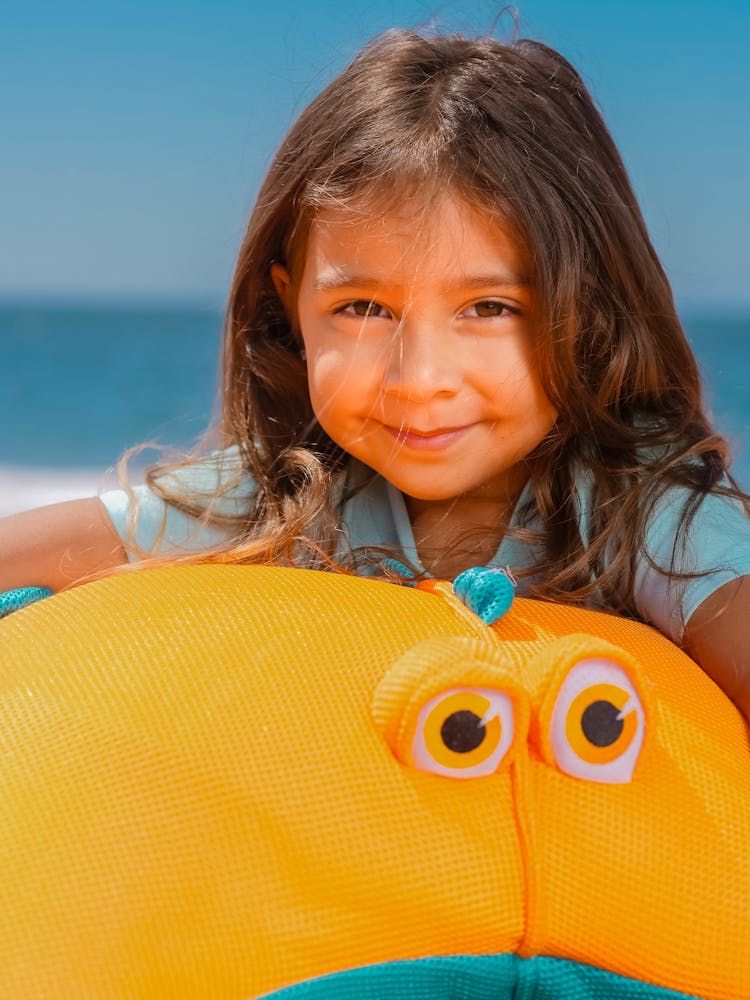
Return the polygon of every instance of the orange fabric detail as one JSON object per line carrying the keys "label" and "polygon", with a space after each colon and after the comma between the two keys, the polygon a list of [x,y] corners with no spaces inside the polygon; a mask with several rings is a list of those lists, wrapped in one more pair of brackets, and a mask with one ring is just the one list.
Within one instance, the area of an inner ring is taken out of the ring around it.
{"label": "orange fabric detail", "polygon": [[[534,743],[541,756],[549,766],[555,767],[555,759],[551,744],[552,716],[561,693],[561,687],[570,669],[578,662],[593,659],[614,660],[625,669],[630,680],[637,690],[641,704],[646,706],[646,715],[650,714],[649,687],[642,675],[642,670],[637,660],[627,650],[589,634],[573,634],[549,642],[541,652],[531,659],[527,665],[529,684],[536,691],[535,700],[537,709],[534,715]],[[644,767],[643,758],[649,754],[646,746],[639,756],[639,766]]]}
{"label": "orange fabric detail", "polygon": [[[462,638],[429,639],[408,650],[380,680],[373,698],[373,719],[395,756],[404,764],[413,765],[412,748],[420,710],[438,693],[456,687],[480,688],[497,686],[502,664],[495,648],[485,641]],[[526,744],[528,725],[528,699],[520,685],[509,679],[502,689],[510,695],[514,708],[516,734],[512,745]]]}
{"label": "orange fabric detail", "polygon": [[[0,623],[0,826],[0,981],[9,996],[249,997],[312,976],[370,963],[439,954],[540,953],[569,958],[713,1000],[739,1000],[750,993],[750,750],[742,718],[710,680],[676,648],[650,629],[614,617],[519,599],[490,632],[470,623],[440,594],[330,574],[256,567],[201,566],[123,575],[73,590],[19,612]],[[569,660],[613,653],[624,649],[623,665],[645,701],[645,741],[630,783],[603,784],[562,774],[550,757],[545,728]],[[509,765],[487,777],[456,781],[404,765],[389,749],[411,726],[423,693],[439,694],[429,663],[447,688],[465,684],[508,691],[518,719]]]}

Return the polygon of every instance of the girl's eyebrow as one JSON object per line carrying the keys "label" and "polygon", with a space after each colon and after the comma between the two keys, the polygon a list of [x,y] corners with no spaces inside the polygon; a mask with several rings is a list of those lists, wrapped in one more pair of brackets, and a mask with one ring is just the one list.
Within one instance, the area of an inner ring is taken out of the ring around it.
{"label": "girl's eyebrow", "polygon": [[470,275],[463,276],[454,283],[449,283],[443,286],[446,290],[451,291],[465,289],[475,289],[487,287],[497,287],[515,290],[528,290],[531,284],[527,276],[509,271],[505,272],[494,272],[490,274]]}
{"label": "girl's eyebrow", "polygon": [[[509,271],[486,274],[461,276],[457,281],[442,285],[445,290],[451,292],[469,289],[470,290],[489,287],[525,291],[530,288],[530,282],[525,275],[517,275]],[[316,278],[313,287],[315,291],[326,291],[349,287],[384,288],[392,282],[385,282],[369,275],[337,268],[324,272]]]}
{"label": "girl's eyebrow", "polygon": [[332,268],[325,271],[316,278],[313,287],[315,291],[326,291],[351,286],[360,287],[365,286],[380,287],[382,283],[371,277],[354,272],[349,272],[341,268]]}

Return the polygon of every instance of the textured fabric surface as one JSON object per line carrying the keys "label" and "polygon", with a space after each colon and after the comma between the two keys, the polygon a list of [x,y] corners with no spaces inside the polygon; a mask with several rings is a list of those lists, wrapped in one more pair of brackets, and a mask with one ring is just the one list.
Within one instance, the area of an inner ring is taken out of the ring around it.
{"label": "textured fabric surface", "polygon": [[498,569],[489,569],[485,567],[473,567],[458,575],[453,582],[454,593],[486,624],[491,625],[506,613],[514,600],[516,583],[509,571]]}
{"label": "textured fabric surface", "polygon": [[[736,710],[696,666],[655,631],[609,616],[520,599],[489,629],[440,583],[431,592],[345,576],[268,568],[203,566],[120,575],[64,593],[17,612],[0,622],[0,899],[0,983],[7,996],[248,998],[311,978],[362,966],[439,955],[543,955],[585,964],[634,980],[715,1000],[745,1000],[750,994],[750,752],[746,728]],[[460,726],[443,747],[447,723],[482,716],[482,732]],[[484,777],[451,778],[468,759]],[[615,706],[600,739],[597,711]]]}
{"label": "textured fabric surface", "polygon": [[689,995],[624,978],[608,972],[565,960],[542,957],[521,960],[515,956],[447,956],[370,966],[303,982],[267,995],[267,1000],[347,1000],[355,996],[359,1000],[512,1000],[656,1000],[685,1000]]}

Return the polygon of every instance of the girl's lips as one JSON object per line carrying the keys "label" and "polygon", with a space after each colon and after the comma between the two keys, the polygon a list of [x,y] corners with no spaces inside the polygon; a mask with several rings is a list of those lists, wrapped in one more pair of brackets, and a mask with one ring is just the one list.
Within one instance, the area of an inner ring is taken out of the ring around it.
{"label": "girl's lips", "polygon": [[472,425],[450,428],[438,428],[428,431],[394,427],[384,424],[387,431],[397,440],[400,445],[420,450],[435,451],[447,448],[455,443],[468,433]]}

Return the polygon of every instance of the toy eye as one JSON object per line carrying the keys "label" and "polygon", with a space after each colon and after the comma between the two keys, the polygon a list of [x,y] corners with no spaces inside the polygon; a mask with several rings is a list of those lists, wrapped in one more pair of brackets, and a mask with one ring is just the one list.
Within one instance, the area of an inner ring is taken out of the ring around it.
{"label": "toy eye", "polygon": [[551,717],[550,742],[555,761],[562,771],[573,776],[604,783],[626,783],[631,781],[643,742],[645,725],[644,712],[638,693],[623,668],[612,660],[590,659],[578,662],[571,668],[560,689]]}
{"label": "toy eye", "polygon": [[417,769],[454,778],[472,778],[491,774],[497,771],[513,741],[514,731],[513,705],[510,697],[502,691],[484,688],[457,687],[438,694],[425,704],[419,713],[412,746],[412,761]]}

